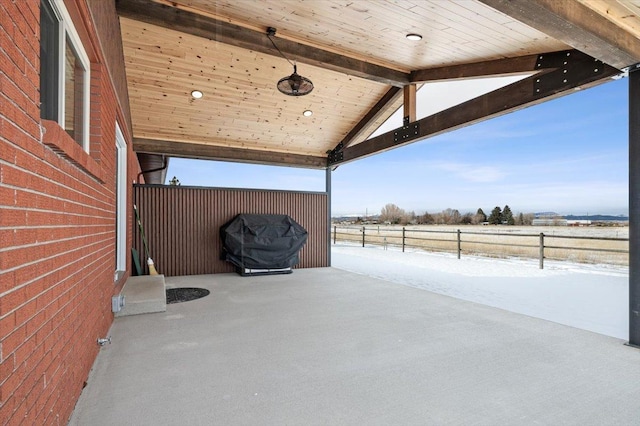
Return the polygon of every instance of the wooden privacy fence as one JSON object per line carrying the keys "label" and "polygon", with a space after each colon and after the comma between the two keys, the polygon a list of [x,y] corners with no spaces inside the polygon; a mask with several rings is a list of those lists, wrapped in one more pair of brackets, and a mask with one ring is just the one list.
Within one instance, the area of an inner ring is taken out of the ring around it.
{"label": "wooden privacy fence", "polygon": [[628,238],[560,235],[550,235],[542,233],[510,233],[451,230],[437,230],[373,227],[333,226],[332,237],[334,245],[339,241],[358,243],[364,248],[366,244],[401,247],[403,253],[407,247],[431,251],[456,253],[459,259],[463,253],[499,257],[515,257],[538,258],[539,268],[544,269],[544,259],[563,260],[591,263],[600,263],[622,265],[628,265]]}
{"label": "wooden privacy fence", "polygon": [[[134,202],[138,208],[151,256],[159,273],[170,276],[223,273],[234,271],[232,265],[220,259],[222,248],[219,230],[221,226],[240,213],[257,214],[287,214],[306,229],[308,233],[307,244],[301,249],[299,268],[326,267],[329,260],[329,230],[327,222],[327,197],[325,193],[312,192],[278,191],[225,188],[209,188],[156,185],[134,185]],[[133,247],[138,251],[144,273],[148,273],[143,245],[139,230],[134,221]]]}

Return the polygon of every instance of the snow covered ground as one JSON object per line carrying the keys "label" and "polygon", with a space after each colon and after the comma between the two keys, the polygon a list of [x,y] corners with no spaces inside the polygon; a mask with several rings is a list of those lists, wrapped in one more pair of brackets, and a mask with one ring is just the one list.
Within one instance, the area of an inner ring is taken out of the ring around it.
{"label": "snow covered ground", "polygon": [[387,251],[380,247],[364,247],[342,244],[332,245],[332,266],[373,277],[503,309],[627,340],[628,336],[628,268],[604,265],[588,265],[565,262],[545,261],[545,269],[539,270],[537,260],[515,259],[500,259],[466,256],[459,259],[453,254],[410,251],[403,253],[398,249],[390,247]]}

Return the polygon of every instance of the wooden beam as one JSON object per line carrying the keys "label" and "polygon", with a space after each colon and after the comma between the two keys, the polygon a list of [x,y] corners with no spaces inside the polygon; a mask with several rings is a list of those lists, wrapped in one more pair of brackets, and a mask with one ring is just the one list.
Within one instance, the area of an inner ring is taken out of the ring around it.
{"label": "wooden beam", "polygon": [[228,161],[247,163],[322,169],[327,168],[327,158],[269,151],[236,148],[203,144],[179,142],[164,140],[133,138],[133,150],[136,152],[162,154],[174,157]]}
{"label": "wooden beam", "polygon": [[416,121],[416,84],[411,84],[404,87],[404,102],[403,106],[404,110],[403,118],[404,122],[412,122]]}
{"label": "wooden beam", "polygon": [[621,69],[636,63],[640,61],[640,41],[631,34],[588,7],[576,1],[542,0],[479,0],[483,3],[535,29],[540,31],[616,68]]}
{"label": "wooden beam", "polygon": [[[509,74],[525,72],[552,70],[565,66],[565,58],[573,54],[582,55],[578,50],[567,50],[565,51],[553,52],[491,61],[487,61],[466,65],[438,68],[427,70],[417,71],[415,76],[425,77],[429,80],[435,80],[478,77],[483,75],[500,74],[509,69]],[[370,124],[378,119],[382,114],[386,114],[386,119],[395,111],[388,111],[403,93],[398,87],[392,87],[385,95],[354,128],[329,154],[330,161],[341,160],[341,151],[351,145],[367,130]],[[404,99],[406,105],[408,100]],[[487,72],[483,71],[486,67]]]}
{"label": "wooden beam", "polygon": [[410,81],[414,83],[421,82],[464,79],[484,77],[508,75],[538,71],[544,68],[538,66],[538,62],[541,55],[535,54],[525,56],[485,61],[473,63],[449,66],[427,69],[412,71],[410,75]]}
{"label": "wooden beam", "polygon": [[386,120],[393,112],[388,109],[398,100],[402,93],[401,89],[397,87],[391,87],[379,101],[374,106],[343,139],[334,149],[332,152],[339,152],[353,143],[365,132],[370,131],[369,126],[383,115]]}
{"label": "wooden beam", "polygon": [[597,84],[614,75],[620,71],[579,52],[566,55],[566,65],[553,71],[547,70],[430,116],[419,120],[410,126],[397,129],[345,149],[339,159],[330,159],[330,167],[388,150],[443,133],[545,101],[571,92],[577,88],[585,88]]}
{"label": "wooden beam", "polygon": [[[118,15],[128,18],[235,46],[279,57],[280,55],[266,35],[266,27],[264,33],[177,8],[157,3],[151,0],[117,0]],[[409,74],[396,70],[388,68],[285,39],[279,38],[275,41],[279,49],[287,56],[296,61],[394,86],[401,87],[409,82]]]}

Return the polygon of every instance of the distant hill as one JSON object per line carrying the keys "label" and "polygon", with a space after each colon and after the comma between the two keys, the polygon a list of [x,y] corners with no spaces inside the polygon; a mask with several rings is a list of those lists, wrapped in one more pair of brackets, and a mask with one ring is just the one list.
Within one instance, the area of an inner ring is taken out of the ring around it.
{"label": "distant hill", "polygon": [[616,216],[610,215],[567,215],[563,217],[569,221],[576,220],[581,220],[602,221],[628,221],[630,217],[621,215]]}
{"label": "distant hill", "polygon": [[597,214],[591,215],[562,215],[555,212],[538,212],[534,214],[535,218],[551,218],[555,217],[559,218],[563,218],[569,221],[581,220],[602,221],[628,221],[630,217],[622,215],[601,215]]}

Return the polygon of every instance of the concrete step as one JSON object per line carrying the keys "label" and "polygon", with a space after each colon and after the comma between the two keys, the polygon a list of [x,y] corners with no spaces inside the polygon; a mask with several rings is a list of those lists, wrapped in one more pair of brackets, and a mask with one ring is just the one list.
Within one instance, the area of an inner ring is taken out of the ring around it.
{"label": "concrete step", "polygon": [[166,296],[164,275],[146,275],[144,276],[133,276],[128,278],[124,285],[121,293],[125,298],[125,303],[122,309],[114,314],[117,317],[149,313],[162,312],[166,312]]}

